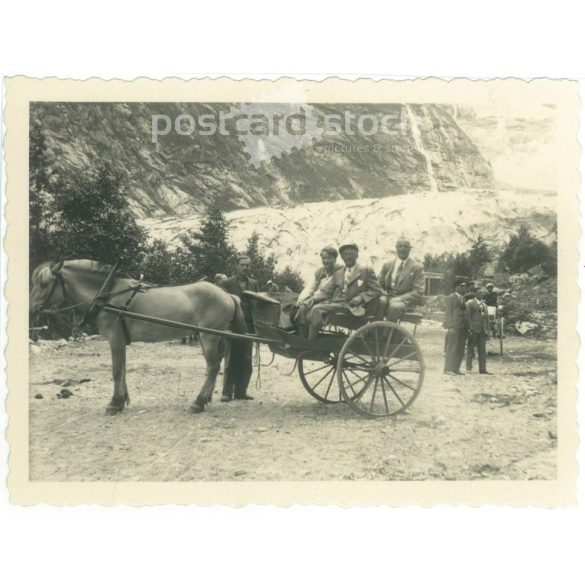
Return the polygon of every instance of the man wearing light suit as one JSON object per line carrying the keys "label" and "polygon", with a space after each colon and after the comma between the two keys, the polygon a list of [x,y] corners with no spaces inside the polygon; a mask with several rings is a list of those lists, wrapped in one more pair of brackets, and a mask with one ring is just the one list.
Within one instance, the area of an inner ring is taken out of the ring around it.
{"label": "man wearing light suit", "polygon": [[331,314],[342,311],[365,314],[364,306],[375,300],[381,295],[382,291],[375,274],[372,268],[357,262],[359,250],[356,244],[346,244],[339,247],[339,252],[345,264],[345,268],[334,273],[330,283],[321,289],[321,294],[325,300],[313,306],[308,316],[309,324],[309,338],[315,338]]}
{"label": "man wearing light suit", "polygon": [[413,309],[422,302],[424,291],[424,281],[423,266],[409,257],[411,246],[408,239],[401,237],[396,242],[397,258],[383,265],[380,277],[380,282],[385,295],[382,299],[382,306],[385,310],[385,315],[388,321],[398,322],[406,311]]}

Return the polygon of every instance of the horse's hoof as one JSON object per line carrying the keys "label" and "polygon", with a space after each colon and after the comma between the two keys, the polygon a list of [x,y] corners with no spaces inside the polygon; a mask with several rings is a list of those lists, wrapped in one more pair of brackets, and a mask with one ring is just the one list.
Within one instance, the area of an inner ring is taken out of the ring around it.
{"label": "horse's hoof", "polygon": [[204,407],[198,404],[195,403],[190,406],[190,412],[194,414],[198,414],[203,412],[204,411]]}
{"label": "horse's hoof", "polygon": [[112,416],[122,412],[123,408],[123,407],[112,405],[108,405],[104,414]]}

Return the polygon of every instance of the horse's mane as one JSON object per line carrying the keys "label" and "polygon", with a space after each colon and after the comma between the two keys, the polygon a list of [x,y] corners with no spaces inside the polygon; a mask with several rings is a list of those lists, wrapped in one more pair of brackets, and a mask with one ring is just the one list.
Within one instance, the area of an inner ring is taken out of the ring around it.
{"label": "horse's mane", "polygon": [[112,266],[102,262],[92,260],[84,259],[76,259],[74,260],[67,260],[66,263],[67,267],[71,267],[80,269],[91,272],[108,273],[112,270]]}
{"label": "horse's mane", "polygon": [[[66,260],[66,266],[83,270],[88,272],[99,273],[109,273],[113,267],[109,265],[98,261],[84,259],[78,259],[74,260]],[[35,268],[32,275],[33,283],[37,278],[41,285],[45,286],[51,282],[54,277],[51,267],[54,263],[53,261],[45,261]]]}
{"label": "horse's mane", "polygon": [[32,275],[32,280],[34,283],[37,278],[42,286],[46,286],[52,279],[53,275],[50,269],[52,263],[49,261],[45,261],[35,268]]}

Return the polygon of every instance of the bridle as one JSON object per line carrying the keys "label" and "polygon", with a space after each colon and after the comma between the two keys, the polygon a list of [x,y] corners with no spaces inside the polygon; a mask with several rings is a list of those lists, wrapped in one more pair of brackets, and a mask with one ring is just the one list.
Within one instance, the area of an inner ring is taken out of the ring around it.
{"label": "bridle", "polygon": [[[63,298],[63,302],[69,300],[68,297],[65,284],[65,280],[61,271],[64,264],[64,260],[50,266],[51,272],[55,278],[52,283],[52,287],[48,296],[41,306],[47,306],[53,296],[59,285],[61,285],[61,287]],[[62,308],[44,309],[39,310],[39,313],[57,313],[66,311],[88,303],[88,301],[83,301],[83,302],[67,306]]]}
{"label": "bridle", "polygon": [[51,290],[47,298],[43,304],[48,305],[59,284],[61,285],[62,292],[64,300],[64,302],[67,298],[65,283],[61,270],[64,262],[60,262],[57,268],[55,268],[55,265],[52,265],[50,269],[55,278],[53,282]]}

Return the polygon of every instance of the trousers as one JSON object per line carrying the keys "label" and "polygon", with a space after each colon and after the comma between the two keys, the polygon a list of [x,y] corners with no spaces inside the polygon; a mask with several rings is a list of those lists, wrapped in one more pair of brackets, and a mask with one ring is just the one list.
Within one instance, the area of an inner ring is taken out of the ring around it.
{"label": "trousers", "polygon": [[466,369],[471,371],[473,362],[474,349],[477,348],[479,367],[479,373],[486,373],[486,363],[487,359],[486,354],[486,336],[485,332],[477,333],[472,332],[468,334],[467,347]]}
{"label": "trousers", "polygon": [[446,342],[446,353],[445,358],[444,371],[457,372],[459,371],[462,363],[465,349],[466,331],[463,329],[454,329],[448,332]]}

